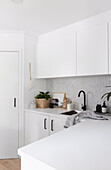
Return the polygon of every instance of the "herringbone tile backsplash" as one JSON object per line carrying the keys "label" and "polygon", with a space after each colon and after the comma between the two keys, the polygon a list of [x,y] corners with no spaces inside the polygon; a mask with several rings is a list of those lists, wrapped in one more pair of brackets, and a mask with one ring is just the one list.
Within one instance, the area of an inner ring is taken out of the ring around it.
{"label": "herringbone tile backsplash", "polygon": [[[80,90],[84,90],[86,93],[87,109],[90,109],[95,110],[96,106],[98,103],[102,104],[103,100],[101,100],[101,96],[106,92],[111,91],[111,88],[107,88],[104,86],[111,85],[111,75],[102,75],[100,76],[91,76],[77,77],[65,78],[61,78],[47,79],[46,82],[46,89],[49,90],[52,95],[52,92],[66,92],[67,97],[71,99],[73,103],[73,107],[76,109],[80,109],[81,107],[81,103],[83,103],[83,98],[82,93],[80,98],[78,98],[78,93]],[[110,101],[107,103],[110,108],[111,106],[111,98]]]}

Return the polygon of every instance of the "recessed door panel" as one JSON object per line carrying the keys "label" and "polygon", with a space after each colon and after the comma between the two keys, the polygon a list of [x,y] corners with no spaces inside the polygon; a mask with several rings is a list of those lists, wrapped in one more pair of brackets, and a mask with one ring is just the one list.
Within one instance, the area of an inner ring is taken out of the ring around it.
{"label": "recessed door panel", "polygon": [[18,142],[18,102],[19,76],[19,71],[18,62],[19,58],[18,52],[0,52],[0,159],[9,158],[15,158],[19,156],[17,156]]}

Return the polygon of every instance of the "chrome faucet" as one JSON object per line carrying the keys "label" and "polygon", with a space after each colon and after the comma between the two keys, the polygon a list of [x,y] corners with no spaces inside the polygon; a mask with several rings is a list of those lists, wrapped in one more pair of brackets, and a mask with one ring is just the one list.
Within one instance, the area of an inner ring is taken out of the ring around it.
{"label": "chrome faucet", "polygon": [[86,95],[84,91],[82,90],[78,93],[78,97],[80,97],[80,94],[83,93],[84,95],[84,105],[81,107],[85,112],[86,108]]}

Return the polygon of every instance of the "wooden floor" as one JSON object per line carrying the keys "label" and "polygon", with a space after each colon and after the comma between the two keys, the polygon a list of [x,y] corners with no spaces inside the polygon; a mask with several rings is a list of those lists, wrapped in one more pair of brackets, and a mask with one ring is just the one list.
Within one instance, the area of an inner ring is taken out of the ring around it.
{"label": "wooden floor", "polygon": [[0,170],[21,170],[21,160],[19,159],[2,159],[4,160],[0,160]]}

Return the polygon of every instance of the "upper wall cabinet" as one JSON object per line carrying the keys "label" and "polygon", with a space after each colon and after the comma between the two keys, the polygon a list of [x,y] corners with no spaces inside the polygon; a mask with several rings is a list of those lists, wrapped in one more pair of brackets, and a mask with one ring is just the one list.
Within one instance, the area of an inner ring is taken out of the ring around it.
{"label": "upper wall cabinet", "polygon": [[108,34],[107,23],[103,23],[105,24],[97,24],[91,27],[90,27],[83,29],[81,27],[81,30],[77,31],[77,75],[95,75],[104,74],[108,74]]}
{"label": "upper wall cabinet", "polygon": [[69,26],[50,32],[39,37],[38,45],[37,50],[36,73],[36,78],[44,78],[59,77],[63,77],[72,76],[76,75],[76,35],[74,32],[74,27],[73,26]]}

